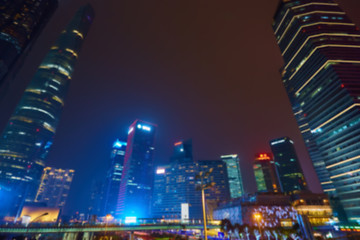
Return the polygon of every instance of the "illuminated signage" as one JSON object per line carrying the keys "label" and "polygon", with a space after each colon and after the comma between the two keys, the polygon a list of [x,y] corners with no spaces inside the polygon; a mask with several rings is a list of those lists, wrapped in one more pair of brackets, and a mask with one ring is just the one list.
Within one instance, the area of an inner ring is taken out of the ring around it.
{"label": "illuminated signage", "polygon": [[145,125],[139,124],[137,126],[138,129],[146,130],[147,131],[151,131],[151,127]]}
{"label": "illuminated signage", "polygon": [[259,154],[256,159],[259,160],[270,160],[271,159],[269,155],[266,153],[262,153],[264,154]]}
{"label": "illuminated signage", "polygon": [[335,225],[334,228],[335,231],[339,231],[340,229],[340,231],[351,232],[360,232],[360,226],[354,225]]}
{"label": "illuminated signage", "polygon": [[236,158],[239,156],[236,154],[232,154],[230,155],[223,155],[220,157],[225,159],[226,158]]}
{"label": "illuminated signage", "polygon": [[174,145],[174,146],[178,146],[182,144],[182,142],[180,140],[178,143],[177,141]]}
{"label": "illuminated signage", "polygon": [[151,128],[147,126],[142,126],[142,129],[147,131],[151,131]]}
{"label": "illuminated signage", "polygon": [[136,217],[126,217],[125,220],[125,224],[127,224],[136,223],[137,219]]}
{"label": "illuminated signage", "polygon": [[156,170],[156,174],[164,174],[165,173],[165,169],[163,168],[159,168]]}
{"label": "illuminated signage", "polygon": [[113,145],[113,148],[122,148],[120,147],[125,146],[128,144],[126,142],[122,142],[118,140],[116,140]]}
{"label": "illuminated signage", "polygon": [[270,145],[274,145],[285,142],[285,139],[280,139],[282,140],[278,140],[270,143],[272,144]]}

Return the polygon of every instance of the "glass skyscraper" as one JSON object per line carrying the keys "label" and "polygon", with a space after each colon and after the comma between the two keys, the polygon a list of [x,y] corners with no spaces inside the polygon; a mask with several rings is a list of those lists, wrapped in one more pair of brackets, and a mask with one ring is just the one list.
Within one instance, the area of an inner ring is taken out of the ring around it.
{"label": "glass skyscraper", "polygon": [[263,192],[277,192],[281,189],[279,189],[278,177],[275,169],[275,165],[270,153],[263,153],[261,154],[257,154],[253,165],[254,172],[257,188],[258,191]]}
{"label": "glass skyscraper", "polygon": [[[189,214],[188,218],[191,220],[197,220],[202,218],[202,211],[201,190],[197,189],[197,185],[200,184],[200,180],[195,178],[201,171],[204,173],[212,169],[212,171],[205,181],[208,183],[215,182],[214,186],[205,190],[207,213],[210,215],[208,216],[211,220],[212,210],[217,206],[219,202],[229,200],[230,196],[226,164],[220,160],[208,160],[194,161],[192,158],[192,145],[191,140],[176,142],[174,145],[174,153],[170,160],[176,160],[167,165],[157,167],[155,173],[153,195],[153,203],[152,214],[154,218],[174,219],[179,220],[181,217],[181,204],[188,204],[189,208]],[[191,156],[191,161],[188,157]]]}
{"label": "glass skyscraper", "polygon": [[270,145],[274,158],[275,165],[281,188],[281,191],[285,193],[289,193],[302,190],[307,190],[307,186],[302,169],[299,162],[293,143],[292,139],[286,137],[275,139],[270,141]]}
{"label": "glass skyscraper", "polygon": [[184,141],[179,141],[174,144],[174,150],[173,155],[170,160],[172,161],[170,162],[180,162],[178,163],[185,162],[193,162],[192,147],[192,141],[193,140],[189,139]]}
{"label": "glass skyscraper", "polygon": [[175,219],[181,219],[181,204],[185,203],[189,204],[189,219],[202,219],[201,191],[196,190],[196,182],[195,177],[198,172],[198,166],[193,162],[176,163],[176,162],[168,165],[160,166],[156,168],[154,180],[153,201],[152,214],[154,218]]}
{"label": "glass skyscraper", "polygon": [[225,155],[221,156],[221,160],[226,164],[228,177],[230,193],[230,197],[232,198],[236,198],[241,197],[244,193],[243,183],[242,178],[239,159],[237,154],[233,154],[229,155]]}
{"label": "glass skyscraper", "polygon": [[153,161],[153,157],[155,138],[155,134],[157,125],[140,120],[136,120],[131,125],[129,129],[128,136],[127,147],[125,155],[124,166],[117,203],[116,216],[117,218],[124,219],[127,217],[148,218],[150,217],[150,212],[152,191],[154,170]]}
{"label": "glass skyscraper", "polygon": [[116,140],[113,145],[111,153],[111,160],[110,167],[107,174],[105,183],[104,196],[104,215],[109,214],[114,215],[116,210],[117,202],[120,186],[123,169],[125,153],[126,151],[127,142],[118,140]]}
{"label": "glass skyscraper", "polygon": [[288,1],[281,1],[274,16],[273,27],[276,39],[285,63],[282,72],[282,80],[288,95],[296,119],[323,189],[327,193],[338,197],[350,219],[360,221],[360,114],[360,93],[359,89],[360,69],[360,31],[351,21],[337,3],[331,0],[290,0]]}
{"label": "glass skyscraper", "polygon": [[24,51],[29,48],[53,14],[58,4],[57,0],[1,0],[0,3],[0,94],[3,94],[6,87],[5,78],[11,69]]}
{"label": "glass skyscraper", "polygon": [[57,169],[49,167],[46,167],[43,172],[40,185],[36,195],[35,202],[39,202],[46,203],[46,207],[54,207],[63,209],[66,203],[67,198],[70,190],[71,185],[75,172],[74,170],[70,169]]}
{"label": "glass skyscraper", "polygon": [[23,95],[10,119],[0,139],[0,181],[1,191],[5,191],[7,196],[14,196],[10,203],[14,204],[26,196],[26,200],[33,201],[37,191],[47,155],[52,144],[72,75],[81,47],[90,27],[94,17],[94,12],[91,6],[87,5],[80,8],[66,28],[62,33],[42,62]]}

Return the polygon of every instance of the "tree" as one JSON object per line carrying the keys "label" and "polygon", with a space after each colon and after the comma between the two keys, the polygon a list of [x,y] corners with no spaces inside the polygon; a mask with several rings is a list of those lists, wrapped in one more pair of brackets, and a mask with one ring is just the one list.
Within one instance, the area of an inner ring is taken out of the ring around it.
{"label": "tree", "polygon": [[223,219],[222,221],[221,219],[220,227],[223,232],[227,234],[230,238],[231,240],[231,233],[233,232],[234,228],[234,227],[229,219]]}

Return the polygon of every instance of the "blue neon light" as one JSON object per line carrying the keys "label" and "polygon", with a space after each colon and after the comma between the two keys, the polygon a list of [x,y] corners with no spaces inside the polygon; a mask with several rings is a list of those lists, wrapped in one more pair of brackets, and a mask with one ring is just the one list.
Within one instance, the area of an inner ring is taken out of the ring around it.
{"label": "blue neon light", "polygon": [[137,222],[137,217],[126,217],[125,220],[125,224],[133,224]]}
{"label": "blue neon light", "polygon": [[118,139],[114,142],[113,147],[114,148],[122,148],[120,147],[125,146],[128,144],[125,142],[119,141]]}
{"label": "blue neon light", "polygon": [[147,131],[151,132],[149,131],[151,131],[151,127],[146,125],[138,124],[137,123],[137,128],[140,129]]}

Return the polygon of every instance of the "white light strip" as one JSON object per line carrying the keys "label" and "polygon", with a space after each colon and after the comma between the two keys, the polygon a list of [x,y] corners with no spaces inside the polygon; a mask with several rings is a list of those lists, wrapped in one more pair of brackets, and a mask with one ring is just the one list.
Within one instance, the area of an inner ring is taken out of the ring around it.
{"label": "white light strip", "polygon": [[[314,3],[309,3],[305,4],[292,7],[291,8],[293,10],[298,8],[307,6],[312,5],[323,5],[334,6],[338,6],[338,4],[336,3],[326,3],[316,2],[312,2]],[[290,9],[290,8],[288,8],[284,16],[278,26],[276,30],[275,29],[275,34],[277,34],[277,32],[282,24],[288,13]]]}
{"label": "white light strip", "polygon": [[[325,62],[311,77],[297,90],[295,94],[298,95],[303,88],[320,72],[328,63],[356,63],[360,64],[360,61],[346,60],[329,60]],[[358,46],[359,47],[360,49],[360,46]]]}
{"label": "white light strip", "polygon": [[[307,38],[298,50],[294,55],[287,65],[286,64],[285,69],[287,68],[302,49],[309,40],[309,39],[322,36],[343,36],[356,37],[360,37],[360,35],[356,34],[337,33],[336,33],[321,33],[323,34],[318,34],[310,36]],[[288,49],[291,45],[295,38],[296,38],[298,34],[304,26],[303,25],[295,35],[282,54],[282,56],[284,56]]]}
{"label": "white light strip", "polygon": [[342,111],[334,116],[323,123],[319,125],[319,126],[312,130],[313,131],[315,131],[327,124],[337,118],[343,114],[356,106],[360,106],[360,103],[355,103],[357,104],[354,104]]}
{"label": "white light strip", "polygon": [[328,181],[326,182],[321,182],[321,185],[330,184],[334,183],[332,181]]}
{"label": "white light strip", "polygon": [[340,174],[333,176],[329,177],[332,179],[340,177],[347,175],[350,175],[354,173],[360,172],[360,169],[358,169],[356,170]]}
{"label": "white light strip", "polygon": [[300,132],[303,133],[310,131],[312,129],[307,128],[309,129],[306,129]]}
{"label": "white light strip", "polygon": [[309,15],[314,13],[318,13],[333,14],[345,15],[345,12],[326,11],[311,11],[313,12],[301,13],[303,14],[294,15],[292,19],[283,33],[278,41],[278,43],[279,45],[283,38],[284,37],[291,26],[293,21],[294,21],[294,19],[304,16]]}
{"label": "white light strip", "polygon": [[333,188],[332,189],[328,189],[324,190],[324,192],[335,191],[337,189]]}
{"label": "white light strip", "polygon": [[23,106],[25,107],[21,107],[21,109],[25,109],[38,111],[46,114],[52,118],[55,119],[55,117],[53,115],[46,111],[45,110],[33,107]]}
{"label": "white light strip", "polygon": [[355,160],[360,158],[360,155],[359,155],[357,156],[356,156],[352,158],[346,160],[333,164],[326,167],[328,169],[341,164],[347,163],[347,162]]}

